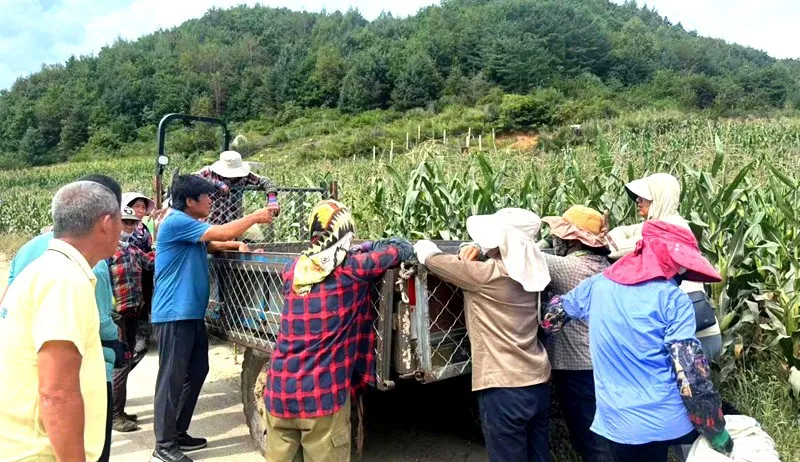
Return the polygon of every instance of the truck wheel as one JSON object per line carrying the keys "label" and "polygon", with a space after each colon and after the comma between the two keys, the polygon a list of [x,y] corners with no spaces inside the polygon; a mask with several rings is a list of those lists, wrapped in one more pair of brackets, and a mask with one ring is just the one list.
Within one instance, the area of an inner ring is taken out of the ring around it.
{"label": "truck wheel", "polygon": [[266,411],[263,396],[266,383],[267,369],[269,362],[269,354],[248,347],[244,353],[244,358],[242,363],[241,384],[241,393],[245,417],[251,436],[256,447],[263,455],[266,449]]}

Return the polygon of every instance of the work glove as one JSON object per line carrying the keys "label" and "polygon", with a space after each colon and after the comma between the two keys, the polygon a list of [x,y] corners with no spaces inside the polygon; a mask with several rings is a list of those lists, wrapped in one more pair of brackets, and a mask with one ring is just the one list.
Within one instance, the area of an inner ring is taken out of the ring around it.
{"label": "work glove", "polygon": [[405,239],[396,237],[385,239],[374,242],[372,249],[374,251],[379,251],[384,249],[389,246],[393,246],[398,249],[400,261],[404,262],[414,257],[414,249],[409,241]]}
{"label": "work glove", "polygon": [[374,243],[371,241],[367,241],[360,244],[355,245],[350,248],[350,252],[356,253],[360,253],[369,252],[373,250]]}
{"label": "work glove", "polygon": [[443,253],[434,242],[427,240],[419,240],[414,246],[414,251],[416,252],[417,260],[424,265],[428,258],[433,255]]}
{"label": "work glove", "polygon": [[710,440],[712,448],[716,451],[726,456],[731,454],[733,450],[734,443],[730,435],[724,428],[721,432],[716,435]]}

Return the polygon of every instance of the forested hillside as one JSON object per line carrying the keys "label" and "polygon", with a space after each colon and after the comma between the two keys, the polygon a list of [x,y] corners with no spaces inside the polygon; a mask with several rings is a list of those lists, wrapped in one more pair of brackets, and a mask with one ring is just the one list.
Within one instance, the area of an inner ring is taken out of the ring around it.
{"label": "forested hillside", "polygon": [[132,42],[120,41],[101,50],[97,57],[74,57],[16,82],[10,90],[0,92],[0,166],[41,165],[68,159],[82,151],[113,151],[125,143],[148,136],[163,113],[176,112],[216,115],[233,122],[257,119],[289,121],[309,108],[334,108],[346,115],[374,109],[442,111],[446,106],[483,107],[493,126],[501,130],[531,130],[615,115],[622,111],[647,107],[703,110],[718,114],[750,113],[800,107],[800,66],[797,61],[778,61],[760,51],[697,35],[645,8],[641,10],[632,3],[620,6],[604,0],[446,0],[404,20],[385,15],[369,22],[357,12],[306,13],[256,6],[213,11],[170,30],[157,32]]}

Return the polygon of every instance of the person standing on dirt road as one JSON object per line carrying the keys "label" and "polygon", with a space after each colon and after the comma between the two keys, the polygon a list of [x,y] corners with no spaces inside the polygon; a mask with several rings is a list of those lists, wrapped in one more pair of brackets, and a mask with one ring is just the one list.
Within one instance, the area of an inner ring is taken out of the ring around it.
{"label": "person standing on dirt road", "polygon": [[540,217],[525,209],[508,208],[491,215],[473,216],[467,219],[467,231],[488,257],[486,261],[465,261],[454,255],[446,255],[431,241],[418,241],[414,247],[419,261],[438,277],[461,288],[464,293],[464,304],[473,365],[472,388],[477,393],[481,420],[490,462],[549,462],[550,390],[549,382],[551,371],[547,353],[538,336],[538,310],[541,293],[551,280],[545,258],[534,239],[541,225]]}
{"label": "person standing on dirt road", "polygon": [[[141,284],[142,296],[144,304],[138,318],[135,344],[131,361],[131,370],[136,367],[146,355],[149,350],[152,334],[152,327],[150,321],[150,317],[153,293],[154,271],[144,268],[141,275]],[[127,192],[122,195],[122,205],[132,208],[139,222],[130,239],[130,244],[138,248],[146,254],[154,251],[154,243],[152,233],[144,223],[145,216],[152,218],[155,208],[155,202],[141,193],[135,192]],[[128,417],[136,417],[128,414]]]}
{"label": "person standing on dirt road", "polygon": [[[114,365],[122,360],[123,352],[122,344],[118,341],[118,329],[112,318],[113,306],[113,295],[108,266],[106,260],[102,260],[92,269],[96,279],[95,294],[100,323],[99,331],[106,366],[107,408],[107,414],[105,442],[100,462],[108,462],[110,457],[111,435],[112,378]],[[10,286],[14,279],[21,273],[23,269],[46,252],[50,243],[53,239],[52,225],[42,228],[43,233],[22,246],[13,258],[10,266],[8,286]],[[121,197],[121,189],[119,184],[108,176],[96,174],[83,176],[77,181],[91,181],[107,187],[114,195],[118,202]]]}
{"label": "person standing on dirt road", "polygon": [[110,189],[96,182],[80,181],[62,187],[52,200],[53,236],[45,252],[16,276],[0,304],[0,383],[4,384],[0,398],[0,453],[5,460],[33,460],[94,461],[104,458],[108,400],[107,391],[103,384],[105,376],[104,357],[99,333],[100,323],[95,291],[96,277],[91,268],[114,253],[121,229],[119,200]]}
{"label": "person standing on dirt road", "polygon": [[208,371],[208,342],[204,320],[210,292],[207,253],[229,250],[248,251],[246,244],[232,240],[254,225],[271,223],[273,210],[266,208],[224,225],[213,225],[200,221],[210,214],[212,201],[210,196],[215,190],[214,185],[204,179],[194,175],[182,175],[175,178],[171,190],[171,206],[160,224],[155,265],[155,286],[151,318],[158,343],[159,363],[155,394],[154,425],[156,445],[151,462],[192,462],[183,452],[204,448],[208,442],[204,439],[191,437],[187,433],[200,392]]}
{"label": "person standing on dirt road", "polygon": [[[589,342],[588,324],[582,321],[575,321],[566,325],[560,332],[545,337],[545,344],[552,370],[553,385],[569,432],[571,444],[584,462],[603,461],[608,460],[599,442],[590,429],[596,410],[595,388]],[[604,217],[599,211],[576,204],[559,217],[545,217],[541,220],[549,225],[553,254],[544,254],[551,280],[546,292],[552,295],[564,295],[584,280],[602,272],[609,266],[607,245],[603,235]],[[459,255],[462,260],[473,261],[480,257],[480,248],[473,245],[461,247]],[[540,247],[547,242],[541,240]]]}
{"label": "person standing on dirt road", "polygon": [[107,261],[116,303],[115,310],[118,316],[119,338],[124,345],[124,356],[119,367],[114,368],[113,384],[112,428],[118,432],[129,432],[138,430],[136,415],[127,414],[125,410],[128,376],[138,363],[134,361],[134,351],[136,346],[140,320],[145,306],[143,293],[142,276],[145,271],[154,271],[154,252],[146,253],[132,243],[132,236],[140,222],[132,208],[126,206],[122,208],[122,219],[123,227],[117,250]]}
{"label": "person standing on dirt road", "polygon": [[376,314],[371,303],[372,283],[382,277],[387,270],[414,256],[413,248],[406,240],[395,238],[350,247],[356,230],[349,209],[335,200],[324,200],[314,207],[309,218],[310,247],[297,259],[287,265],[283,272],[284,304],[281,315],[281,325],[267,374],[264,397],[267,414],[266,458],[268,462],[282,462],[300,460],[307,462],[345,462],[351,459],[351,397],[375,380],[375,332],[373,325]]}

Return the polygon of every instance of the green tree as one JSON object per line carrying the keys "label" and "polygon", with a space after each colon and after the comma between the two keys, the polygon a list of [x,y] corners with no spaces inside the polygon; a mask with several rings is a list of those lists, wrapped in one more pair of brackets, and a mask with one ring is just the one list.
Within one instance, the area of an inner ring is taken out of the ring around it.
{"label": "green tree", "polygon": [[339,108],[346,112],[356,112],[387,107],[390,93],[390,84],[388,76],[388,67],[384,57],[376,50],[372,49],[354,56],[352,66],[344,77],[339,99]]}
{"label": "green tree", "polygon": [[394,106],[401,110],[405,110],[418,107],[424,107],[430,102],[437,100],[440,94],[441,78],[431,57],[425,51],[418,51],[410,56],[406,62],[396,82],[392,95],[392,99]]}
{"label": "green tree", "polygon": [[625,24],[621,31],[614,36],[614,48],[611,53],[612,65],[611,73],[626,84],[632,85],[644,82],[649,79],[655,69],[657,54],[657,46],[655,36],[640,18],[634,17]]}
{"label": "green tree", "polygon": [[331,107],[335,107],[339,100],[342,84],[346,71],[345,62],[339,49],[332,45],[324,45],[317,51],[313,66],[313,69],[306,83],[306,89],[304,92],[304,97],[306,104],[310,106]]}

